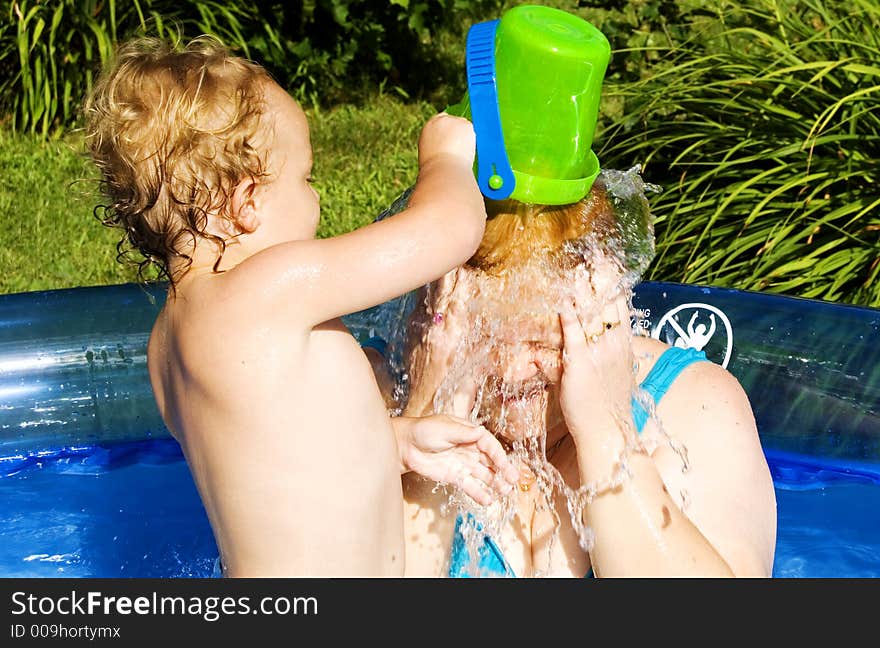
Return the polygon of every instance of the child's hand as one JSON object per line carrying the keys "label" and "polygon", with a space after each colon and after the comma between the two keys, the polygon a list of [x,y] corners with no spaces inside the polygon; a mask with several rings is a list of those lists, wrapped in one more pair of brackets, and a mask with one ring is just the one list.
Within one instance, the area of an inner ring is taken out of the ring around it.
{"label": "child's hand", "polygon": [[466,420],[444,415],[434,415],[421,418],[399,418],[396,427],[400,452],[404,468],[438,482],[454,484],[481,505],[490,505],[498,493],[503,495],[510,492],[519,479],[519,472],[510,461],[499,441],[487,430]]}
{"label": "child's hand", "polygon": [[440,113],[431,118],[423,128],[419,142],[419,167],[423,166],[434,157],[443,154],[448,154],[461,159],[468,167],[472,167],[474,162],[476,145],[475,134],[471,122],[466,119],[449,115],[445,113]]}

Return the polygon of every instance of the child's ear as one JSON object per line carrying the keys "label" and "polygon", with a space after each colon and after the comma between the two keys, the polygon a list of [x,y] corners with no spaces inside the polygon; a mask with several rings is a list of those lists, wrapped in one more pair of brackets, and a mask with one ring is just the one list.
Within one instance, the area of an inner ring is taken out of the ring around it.
{"label": "child's ear", "polygon": [[260,224],[255,202],[255,196],[258,183],[253,177],[246,177],[237,185],[233,192],[231,199],[230,209],[233,220],[240,230],[246,233],[251,233],[255,231]]}

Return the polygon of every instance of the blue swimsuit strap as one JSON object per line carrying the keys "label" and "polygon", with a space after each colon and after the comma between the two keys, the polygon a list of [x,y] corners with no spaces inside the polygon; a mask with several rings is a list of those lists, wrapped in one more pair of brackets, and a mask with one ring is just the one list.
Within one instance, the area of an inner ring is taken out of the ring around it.
{"label": "blue swimsuit strap", "polygon": [[[696,362],[707,360],[704,352],[689,348],[670,347],[661,355],[640,385],[641,389],[649,394],[657,405],[675,380],[686,367]],[[469,567],[470,557],[461,529],[463,524],[476,524],[478,531],[481,527],[470,513],[465,521],[460,514],[456,520],[448,576],[452,578],[470,577]],[[484,541],[478,551],[479,575],[486,576],[515,577],[515,574],[503,555],[501,550],[490,536],[484,536]],[[648,413],[643,406],[633,399],[632,404],[634,421],[640,434],[648,418]],[[592,569],[584,576],[592,577]]]}
{"label": "blue swimsuit strap", "polygon": [[[640,386],[643,391],[648,393],[654,401],[656,407],[674,381],[686,367],[696,362],[707,360],[704,352],[689,348],[670,347],[660,356]],[[637,429],[640,434],[648,420],[648,411],[639,403],[634,398],[632,402],[633,418]]]}

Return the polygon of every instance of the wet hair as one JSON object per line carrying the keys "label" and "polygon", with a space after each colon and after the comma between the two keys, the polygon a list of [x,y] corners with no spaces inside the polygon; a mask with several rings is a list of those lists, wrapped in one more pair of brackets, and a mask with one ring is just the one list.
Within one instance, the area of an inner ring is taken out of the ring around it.
{"label": "wet hair", "polygon": [[[106,225],[122,229],[123,236],[117,247],[120,262],[136,249],[143,258],[134,260],[142,280],[148,267],[155,266],[160,278],[169,278],[173,286],[192,265],[190,253],[200,239],[208,239],[219,247],[215,272],[225,250],[226,240],[206,231],[209,213],[230,219],[230,199],[237,184],[246,177],[258,179],[266,175],[266,158],[254,142],[260,133],[264,106],[261,83],[269,78],[263,67],[231,54],[222,42],[203,36],[184,45],[145,37],[125,43],[99,78],[84,105],[86,145],[101,174],[101,191],[110,203],[95,207],[95,215]],[[172,277],[171,261],[175,256],[186,261]]]}
{"label": "wet hair", "polygon": [[534,205],[511,200],[501,201],[487,201],[487,222],[483,238],[477,250],[466,264],[492,275],[500,275],[535,261],[546,261],[543,265],[561,273],[582,264],[590,268],[596,251],[615,261],[629,287],[635,284],[654,256],[653,226],[647,201],[641,191],[626,191],[618,195],[609,191],[604,178],[600,176],[584,199],[574,204],[558,206]]}

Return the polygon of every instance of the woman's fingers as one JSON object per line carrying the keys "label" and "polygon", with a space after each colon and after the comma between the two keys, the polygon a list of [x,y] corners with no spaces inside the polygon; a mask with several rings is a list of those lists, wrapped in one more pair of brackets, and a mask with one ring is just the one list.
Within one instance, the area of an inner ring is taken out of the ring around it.
{"label": "woman's fingers", "polygon": [[587,351],[587,343],[584,330],[572,305],[566,303],[563,304],[559,315],[563,336],[564,353],[563,354],[563,364],[568,364],[572,358]]}
{"label": "woman's fingers", "polygon": [[452,398],[452,408],[454,413],[458,416],[463,418],[470,415],[476,402],[479,385],[473,377],[465,376],[461,381]]}
{"label": "woman's fingers", "polygon": [[619,298],[604,307],[600,315],[592,314],[586,321],[587,313],[579,314],[579,304],[563,304],[560,313],[560,321],[562,325],[564,347],[570,356],[590,348],[590,344],[600,344],[608,338],[625,339],[630,335],[632,328],[630,313],[625,299]]}
{"label": "woman's fingers", "polygon": [[433,314],[442,316],[432,320],[435,325],[444,322],[450,311],[455,309],[460,303],[465,303],[471,296],[472,283],[469,271],[460,267],[450,271],[434,284],[431,303]]}
{"label": "woman's fingers", "polygon": [[617,301],[618,314],[622,325],[630,329],[632,328],[631,314],[627,300],[624,298],[619,298]]}

